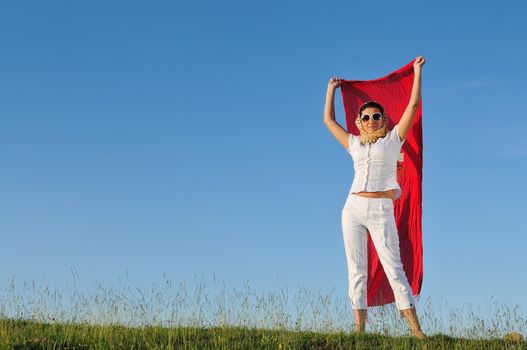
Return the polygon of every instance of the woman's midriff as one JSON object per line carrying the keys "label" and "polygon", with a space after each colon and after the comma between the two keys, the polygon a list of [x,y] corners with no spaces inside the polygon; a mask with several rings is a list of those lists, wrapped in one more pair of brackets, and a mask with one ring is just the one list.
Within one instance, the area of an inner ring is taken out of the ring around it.
{"label": "woman's midriff", "polygon": [[392,188],[391,190],[375,192],[359,192],[354,194],[356,195],[367,198],[388,198],[393,199],[395,195],[395,192]]}

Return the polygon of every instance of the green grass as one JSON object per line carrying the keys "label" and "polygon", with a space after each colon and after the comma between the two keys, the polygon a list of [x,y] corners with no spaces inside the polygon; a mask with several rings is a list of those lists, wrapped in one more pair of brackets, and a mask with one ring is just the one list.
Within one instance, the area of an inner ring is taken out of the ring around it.
{"label": "green grass", "polygon": [[37,323],[33,321],[11,320],[1,320],[0,325],[0,348],[5,349],[234,349],[380,349],[527,349],[527,342],[506,341],[499,339],[476,340],[450,337],[445,335],[434,335],[425,340],[418,340],[408,336],[394,337],[372,333],[363,335],[341,332],[329,333],[301,331],[252,329],[240,327],[217,327],[205,328],[183,327],[168,328],[159,326],[127,327],[116,325],[101,326],[84,324]]}
{"label": "green grass", "polygon": [[165,278],[163,282],[148,288],[115,287],[98,284],[91,288],[82,287],[76,283],[64,293],[32,282],[17,286],[13,277],[6,288],[0,290],[0,349],[527,349],[527,341],[503,341],[504,334],[511,332],[527,335],[527,321],[517,307],[512,308],[491,300],[484,310],[467,305],[457,308],[450,306],[442,298],[440,302],[420,301],[416,307],[423,330],[429,337],[425,341],[412,338],[407,324],[400,316],[393,304],[369,309],[366,335],[357,335],[352,331],[356,328],[348,298],[300,288],[292,294],[288,289],[268,292],[255,292],[246,283],[241,290],[228,291],[223,283],[219,289],[216,281],[208,288],[202,280],[190,286],[183,282],[176,284]]}

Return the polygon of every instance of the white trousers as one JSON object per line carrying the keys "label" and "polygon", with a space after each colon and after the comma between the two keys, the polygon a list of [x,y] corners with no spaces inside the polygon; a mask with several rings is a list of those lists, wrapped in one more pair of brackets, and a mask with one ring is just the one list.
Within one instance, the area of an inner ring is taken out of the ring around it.
{"label": "white trousers", "polygon": [[367,198],[351,194],[350,193],[342,210],[342,227],[344,244],[348,267],[349,289],[349,295],[353,309],[367,309],[367,271],[368,265],[367,256],[367,230],[368,230],[394,294],[398,310],[412,308],[415,304],[414,298],[401,262],[398,232],[395,221],[392,200],[388,198]]}

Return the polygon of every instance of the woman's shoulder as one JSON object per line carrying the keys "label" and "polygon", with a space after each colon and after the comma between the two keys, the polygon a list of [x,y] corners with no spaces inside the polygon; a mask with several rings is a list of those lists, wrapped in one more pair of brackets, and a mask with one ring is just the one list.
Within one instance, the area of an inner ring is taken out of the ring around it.
{"label": "woman's shoulder", "polygon": [[349,153],[351,153],[353,148],[354,148],[355,143],[357,136],[349,132],[348,133],[348,149],[347,149]]}
{"label": "woman's shoulder", "polygon": [[395,142],[396,144],[400,144],[404,143],[405,140],[401,140],[400,137],[397,125],[395,125],[386,135],[385,139],[388,140]]}

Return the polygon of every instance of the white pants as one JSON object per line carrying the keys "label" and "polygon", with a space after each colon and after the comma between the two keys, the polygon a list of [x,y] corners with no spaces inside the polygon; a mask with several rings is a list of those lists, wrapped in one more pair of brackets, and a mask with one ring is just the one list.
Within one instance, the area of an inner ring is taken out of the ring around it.
{"label": "white pants", "polygon": [[342,210],[342,224],[344,244],[348,267],[349,289],[349,295],[353,309],[367,309],[367,271],[368,265],[367,256],[367,230],[369,231],[380,260],[394,294],[398,310],[412,308],[415,302],[400,257],[399,239],[393,211],[393,201],[388,198],[367,198],[350,194]]}

